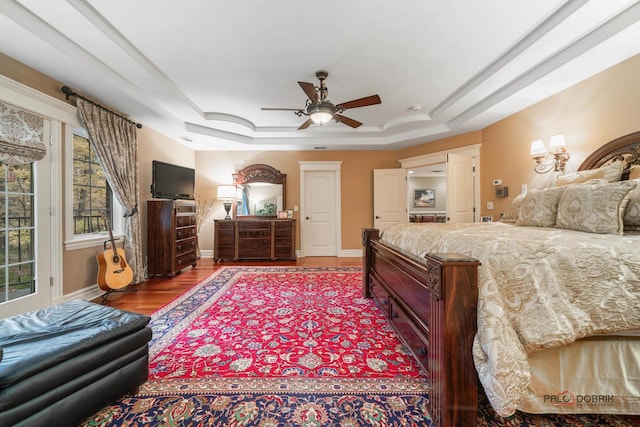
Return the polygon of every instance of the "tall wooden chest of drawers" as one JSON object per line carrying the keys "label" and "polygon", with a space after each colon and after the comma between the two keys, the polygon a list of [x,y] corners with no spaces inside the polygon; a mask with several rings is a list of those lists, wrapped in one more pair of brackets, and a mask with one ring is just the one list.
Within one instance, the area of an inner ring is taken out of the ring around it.
{"label": "tall wooden chest of drawers", "polygon": [[185,200],[149,200],[147,204],[147,214],[148,268],[149,277],[166,276],[173,276],[183,269],[189,266],[196,266],[197,260],[197,230],[196,207],[195,201]]}

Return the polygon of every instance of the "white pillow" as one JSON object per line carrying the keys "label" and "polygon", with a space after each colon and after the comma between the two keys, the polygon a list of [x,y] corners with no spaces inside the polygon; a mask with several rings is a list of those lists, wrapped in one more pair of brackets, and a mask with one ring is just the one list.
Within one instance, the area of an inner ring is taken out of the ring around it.
{"label": "white pillow", "polygon": [[577,185],[569,185],[561,195],[558,205],[556,227],[560,228],[593,233],[622,235],[623,231],[623,219],[629,198],[629,193],[639,184],[634,181],[622,181],[607,184]]}
{"label": "white pillow", "polygon": [[620,180],[623,168],[623,162],[616,161],[610,164],[600,167],[601,168],[575,172],[570,174],[558,176],[556,182],[556,186],[562,186],[570,184],[574,184],[583,183],[592,179],[604,179],[610,182],[615,182]]}
{"label": "white pillow", "polygon": [[526,193],[521,207],[516,225],[547,227],[551,227],[555,226],[559,199],[566,187],[553,187],[542,189],[533,189]]}

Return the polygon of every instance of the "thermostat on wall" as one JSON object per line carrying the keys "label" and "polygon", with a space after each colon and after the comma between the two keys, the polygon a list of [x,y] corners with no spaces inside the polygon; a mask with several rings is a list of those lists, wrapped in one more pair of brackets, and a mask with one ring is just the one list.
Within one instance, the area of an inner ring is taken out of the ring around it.
{"label": "thermostat on wall", "polygon": [[508,187],[504,186],[506,187],[497,187],[496,190],[496,197],[501,198],[509,197],[508,196]]}

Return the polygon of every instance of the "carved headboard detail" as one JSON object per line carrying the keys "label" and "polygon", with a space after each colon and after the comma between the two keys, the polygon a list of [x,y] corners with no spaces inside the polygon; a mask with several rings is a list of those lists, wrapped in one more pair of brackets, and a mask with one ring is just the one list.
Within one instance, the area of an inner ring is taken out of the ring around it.
{"label": "carved headboard detail", "polygon": [[579,171],[597,168],[617,160],[624,161],[626,164],[623,171],[622,179],[628,179],[630,165],[636,165],[640,164],[640,132],[635,132],[630,134],[617,138],[607,143],[595,151],[588,157],[583,162],[578,169]]}

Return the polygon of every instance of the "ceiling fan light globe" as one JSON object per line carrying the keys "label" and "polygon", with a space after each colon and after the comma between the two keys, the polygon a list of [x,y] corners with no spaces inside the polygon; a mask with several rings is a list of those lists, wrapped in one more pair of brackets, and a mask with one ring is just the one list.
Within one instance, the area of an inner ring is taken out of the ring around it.
{"label": "ceiling fan light globe", "polygon": [[309,105],[308,109],[308,113],[311,120],[316,124],[323,124],[327,123],[333,119],[335,114],[335,108],[330,102],[324,101],[317,104],[313,104]]}
{"label": "ceiling fan light globe", "polygon": [[333,113],[328,111],[318,110],[311,113],[310,117],[312,121],[316,124],[323,124],[327,123],[333,119]]}

